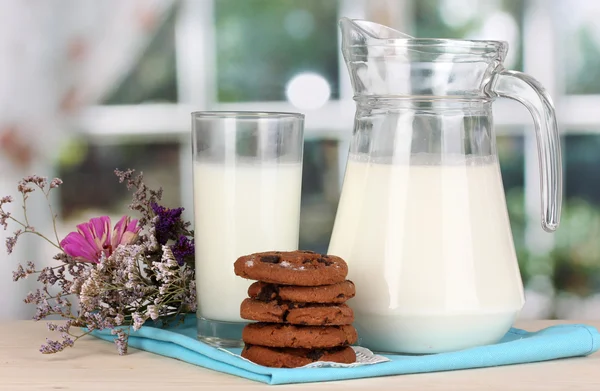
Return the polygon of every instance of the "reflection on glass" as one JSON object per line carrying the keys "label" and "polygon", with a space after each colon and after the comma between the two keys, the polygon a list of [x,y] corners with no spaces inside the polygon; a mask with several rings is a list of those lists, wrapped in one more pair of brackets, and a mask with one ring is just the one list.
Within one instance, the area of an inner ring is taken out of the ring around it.
{"label": "reflection on glass", "polygon": [[339,151],[339,145],[338,141],[323,139],[318,140],[307,140],[305,144],[303,162],[302,195],[302,201],[300,221],[300,248],[326,253],[333,227],[335,215],[340,194],[339,179],[338,153],[347,151]]}
{"label": "reflection on glass", "polygon": [[[499,158],[503,182],[505,192],[509,192],[515,188],[522,188],[524,185],[524,137],[520,136],[496,135],[496,146]],[[498,126],[495,130],[498,131]]]}
{"label": "reflection on glass", "polygon": [[285,0],[215,0],[216,36],[217,90],[219,102],[268,101],[286,100],[286,87],[290,80],[299,73],[310,72],[321,76],[326,80],[331,90],[331,99],[338,97],[338,77],[337,0],[305,0],[301,1]]}

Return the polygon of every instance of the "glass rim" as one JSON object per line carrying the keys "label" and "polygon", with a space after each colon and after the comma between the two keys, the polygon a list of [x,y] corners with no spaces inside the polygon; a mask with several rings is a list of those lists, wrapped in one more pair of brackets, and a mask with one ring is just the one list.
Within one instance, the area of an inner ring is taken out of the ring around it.
{"label": "glass rim", "polygon": [[205,118],[224,119],[228,118],[241,119],[299,119],[303,120],[306,116],[302,113],[288,112],[260,111],[231,111],[195,111],[190,114],[194,118]]}
{"label": "glass rim", "polygon": [[342,51],[351,58],[361,57],[363,54],[356,53],[355,50],[365,48],[374,47],[402,49],[407,52],[402,54],[387,54],[385,57],[395,58],[393,57],[403,58],[408,54],[412,53],[424,55],[434,55],[443,54],[451,56],[450,58],[457,59],[494,59],[502,62],[507,54],[508,48],[508,43],[504,41],[478,40],[449,39],[429,38],[402,39],[382,39],[377,41],[357,44],[348,44],[342,48]]}
{"label": "glass rim", "polygon": [[479,49],[487,49],[498,50],[502,49],[508,45],[508,41],[498,40],[459,39],[451,38],[382,38],[380,39],[373,39],[373,41],[359,44],[348,44],[349,47],[389,46],[405,47],[426,46],[442,47],[447,46],[463,47]]}

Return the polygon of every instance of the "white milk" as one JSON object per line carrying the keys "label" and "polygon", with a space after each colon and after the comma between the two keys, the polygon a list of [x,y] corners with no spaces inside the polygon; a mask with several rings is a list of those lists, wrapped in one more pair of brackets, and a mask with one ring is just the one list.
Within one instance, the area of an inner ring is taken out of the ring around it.
{"label": "white milk", "polygon": [[411,353],[430,353],[454,350],[497,341],[507,332],[524,303],[522,285],[511,233],[499,168],[495,160],[464,161],[451,165],[397,165],[360,162],[351,158],[347,167],[342,195],[328,253],[341,256],[349,263],[349,278],[355,282],[357,295],[347,303],[354,309],[361,345],[375,350]]}
{"label": "white milk", "polygon": [[238,257],[255,252],[274,250],[296,250],[298,246],[302,164],[254,164],[222,165],[196,162],[194,166],[194,196],[196,252],[196,276],[198,303],[198,315],[211,320],[241,322],[240,305],[247,296],[247,289],[252,281],[235,276],[233,264]]}

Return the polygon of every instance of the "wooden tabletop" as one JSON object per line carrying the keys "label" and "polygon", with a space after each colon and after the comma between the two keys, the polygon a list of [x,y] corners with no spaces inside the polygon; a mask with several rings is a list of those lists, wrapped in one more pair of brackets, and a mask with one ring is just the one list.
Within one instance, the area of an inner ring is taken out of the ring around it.
{"label": "wooden tabletop", "polygon": [[[565,359],[548,362],[479,369],[319,383],[271,386],[202,368],[172,359],[132,349],[127,356],[118,356],[113,344],[90,337],[78,341],[75,347],[55,355],[43,355],[37,350],[48,334],[44,322],[16,321],[0,323],[0,390],[80,390],[84,391],[153,390],[209,390],[214,389],[239,390],[256,390],[277,389],[288,390],[311,389],[342,390],[350,389],[407,390],[432,391],[436,390],[487,391],[499,390],[506,391],[522,390],[533,391],[568,390],[566,389],[600,391],[600,352],[587,357]],[[581,322],[529,321],[517,323],[517,327],[529,330],[536,330],[557,323],[585,323],[600,328],[600,321]]]}

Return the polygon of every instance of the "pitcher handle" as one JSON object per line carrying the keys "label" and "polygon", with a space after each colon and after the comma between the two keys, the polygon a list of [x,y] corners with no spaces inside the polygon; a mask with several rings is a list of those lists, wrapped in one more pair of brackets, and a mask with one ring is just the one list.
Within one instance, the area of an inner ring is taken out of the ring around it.
{"label": "pitcher handle", "polygon": [[513,99],[525,105],[533,117],[537,142],[540,176],[541,202],[541,224],[543,229],[548,232],[554,232],[559,225],[562,203],[562,164],[560,142],[560,138],[556,121],[554,108],[551,98],[542,85],[532,77],[517,71],[502,70],[496,73],[488,86],[490,95]]}

